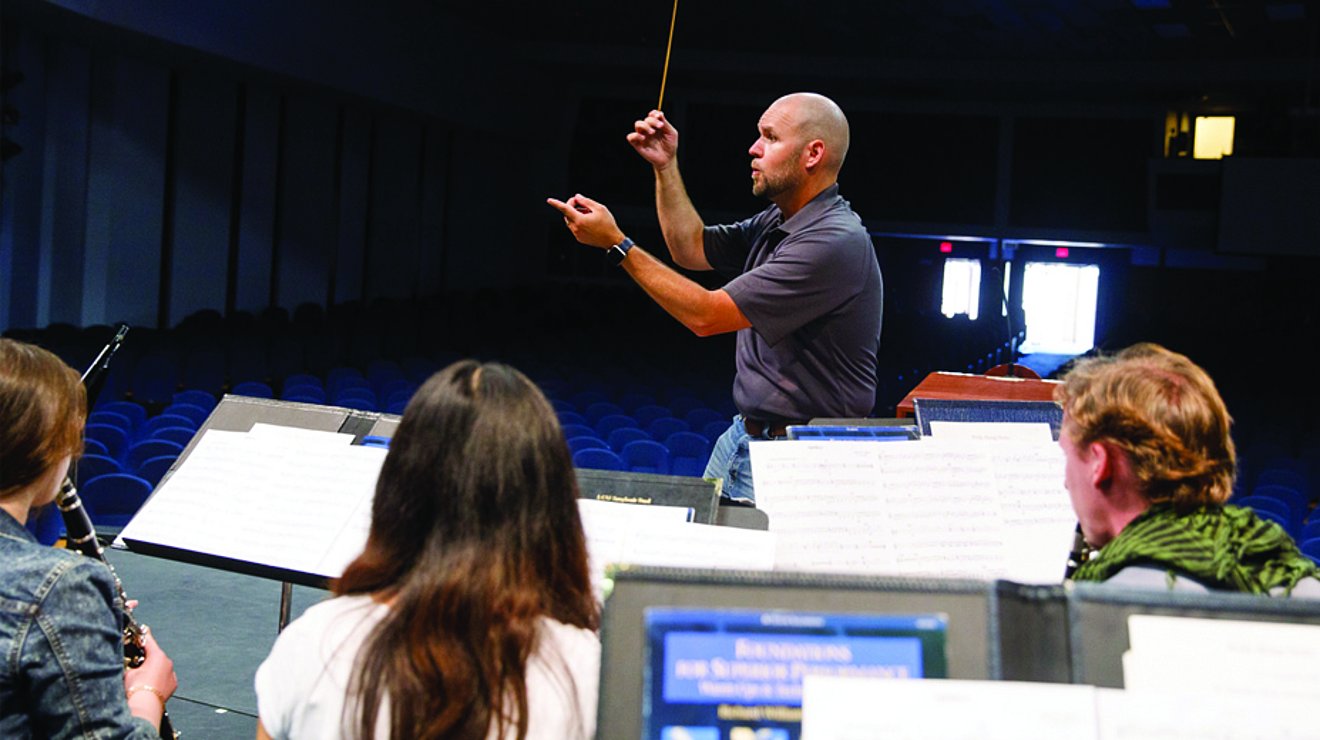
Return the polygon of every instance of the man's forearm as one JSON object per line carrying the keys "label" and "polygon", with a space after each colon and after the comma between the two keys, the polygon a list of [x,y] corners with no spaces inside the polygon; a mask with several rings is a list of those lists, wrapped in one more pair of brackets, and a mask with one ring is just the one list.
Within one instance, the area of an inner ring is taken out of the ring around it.
{"label": "man's forearm", "polygon": [[707,336],[734,331],[751,326],[749,322],[724,290],[710,291],[673,270],[640,248],[635,247],[629,251],[622,266],[640,287],[668,313],[698,336]]}
{"label": "man's forearm", "polygon": [[704,255],[703,232],[704,224],[686,192],[676,158],[666,168],[655,170],[656,186],[656,205],[659,222],[671,256],[678,265],[687,269],[702,270],[711,269]]}

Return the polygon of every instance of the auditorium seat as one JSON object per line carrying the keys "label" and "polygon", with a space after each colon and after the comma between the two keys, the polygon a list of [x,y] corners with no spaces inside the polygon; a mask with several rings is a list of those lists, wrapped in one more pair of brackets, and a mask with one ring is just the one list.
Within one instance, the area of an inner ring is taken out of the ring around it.
{"label": "auditorium seat", "polygon": [[1284,518],[1286,524],[1290,526],[1295,520],[1291,508],[1287,503],[1274,498],[1259,496],[1245,496],[1229,502],[1236,505],[1251,508],[1258,513],[1268,512]]}
{"label": "auditorium seat", "polygon": [[130,419],[134,429],[147,419],[147,413],[145,407],[133,401],[102,401],[97,403],[94,410],[99,411],[108,411],[120,414]]}
{"label": "auditorium seat", "polygon": [[1311,487],[1306,475],[1295,469],[1272,466],[1261,470],[1255,479],[1255,487],[1270,486],[1284,486],[1300,492],[1308,501],[1314,499],[1311,495]]}
{"label": "auditorium seat", "polygon": [[610,450],[608,443],[593,435],[582,435],[567,438],[567,443],[571,453],[575,455],[581,450],[594,449]]}
{"label": "auditorium seat", "polygon": [[263,382],[257,381],[243,381],[231,387],[230,394],[257,398],[274,399],[274,394],[270,386]]}
{"label": "auditorium seat", "polygon": [[177,456],[168,454],[146,459],[133,470],[134,474],[148,482],[154,488],[158,486],[165,473],[171,468],[177,459]]}
{"label": "auditorium seat", "polygon": [[589,423],[596,424],[603,418],[607,416],[620,415],[624,415],[623,409],[616,404],[605,401],[599,401],[584,407],[582,413],[587,418]]}
{"label": "auditorium seat", "polygon": [[357,400],[368,402],[373,409],[377,404],[377,397],[374,391],[370,387],[357,386],[338,389],[339,390],[331,394],[331,401],[332,405],[344,405],[344,401]]}
{"label": "auditorium seat", "polygon": [[168,427],[181,427],[197,429],[201,426],[188,417],[175,414],[162,414],[148,419],[138,430],[136,439],[147,439],[153,437],[156,430]]}
{"label": "auditorium seat", "polygon": [[639,428],[634,426],[630,427],[621,427],[613,430],[606,437],[610,448],[617,453],[621,453],[625,445],[636,440],[647,440],[651,439],[650,435],[646,432]]}
{"label": "auditorium seat", "polygon": [[728,417],[721,413],[707,407],[700,407],[691,410],[683,417],[692,430],[702,429],[708,424],[715,422],[722,422],[727,426]]}
{"label": "auditorium seat", "polygon": [[286,388],[281,396],[282,400],[297,402],[319,404],[325,404],[327,400],[325,391],[321,387],[307,386],[295,386],[291,388]]}
{"label": "auditorium seat", "polygon": [[177,443],[186,448],[199,431],[188,427],[172,426],[156,428],[148,439],[161,439]]}
{"label": "auditorium seat", "polygon": [[1285,514],[1278,513],[1277,511],[1252,507],[1255,514],[1261,519],[1270,521],[1280,524],[1291,537],[1295,529]]}
{"label": "auditorium seat", "polygon": [[649,424],[657,419],[672,416],[670,410],[666,407],[659,405],[653,404],[639,407],[633,411],[632,415],[637,421],[642,428],[646,428]]}
{"label": "auditorium seat", "polygon": [[282,390],[287,391],[291,388],[309,386],[324,392],[324,385],[320,378],[314,375],[306,373],[294,373],[283,378],[282,385]]}
{"label": "auditorium seat", "polygon": [[180,403],[189,404],[206,409],[208,412],[214,409],[217,404],[217,396],[204,390],[189,389],[175,393],[172,400],[176,404]]}
{"label": "auditorium seat", "polygon": [[384,409],[386,413],[402,415],[416,390],[411,391],[399,391],[392,394],[387,398]]}
{"label": "auditorium seat", "polygon": [[340,407],[363,411],[378,411],[376,403],[372,400],[354,395],[335,400],[332,405]]}
{"label": "auditorium seat", "polygon": [[621,471],[628,470],[623,460],[611,450],[606,449],[588,448],[579,450],[573,453],[573,461],[575,466],[581,468],[600,469]]}
{"label": "auditorium seat", "polygon": [[96,477],[113,473],[121,473],[126,471],[118,459],[100,455],[84,455],[77,461],[74,473],[75,484],[80,490],[86,482]]}
{"label": "auditorium seat", "polygon": [[594,424],[594,427],[600,437],[604,439],[608,439],[611,433],[617,429],[628,428],[635,428],[640,429],[637,420],[625,414],[610,414],[597,419]]}
{"label": "auditorium seat", "polygon": [[199,427],[204,424],[211,412],[210,408],[187,403],[183,403],[175,402],[164,408],[161,413],[178,415],[186,417],[190,419],[194,422],[194,426]]}
{"label": "auditorium seat", "polygon": [[623,447],[621,456],[629,471],[635,472],[661,474],[669,474],[670,470],[669,452],[664,445],[653,440],[638,440],[629,443]]}
{"label": "auditorium seat", "polygon": [[705,407],[707,405],[696,397],[684,394],[676,394],[668,400],[666,404],[671,410],[675,418],[683,419],[689,413],[696,409]]}
{"label": "auditorium seat", "polygon": [[1304,541],[1299,544],[1299,549],[1316,563],[1320,565],[1320,538],[1312,538]]}
{"label": "auditorium seat", "polygon": [[92,439],[101,443],[106,449],[108,456],[116,459],[120,458],[126,449],[130,436],[118,426],[100,423],[91,423],[84,426],[84,434],[87,439]]}
{"label": "auditorium seat", "polygon": [[572,425],[577,425],[591,428],[585,416],[573,411],[563,411],[556,414],[560,422],[561,426]]}
{"label": "auditorium seat", "polygon": [[124,473],[114,473],[91,478],[80,490],[80,495],[93,522],[98,528],[107,527],[123,528],[149,496],[153,486],[147,481],[135,475]]}
{"label": "auditorium seat", "polygon": [[106,424],[120,428],[129,437],[133,436],[135,425],[129,418],[117,412],[100,410],[90,412],[86,419],[86,424]]}
{"label": "auditorium seat", "polygon": [[562,424],[561,427],[566,438],[570,439],[574,437],[585,436],[596,437],[602,439],[593,427],[583,424]]}
{"label": "auditorium seat", "polygon": [[1278,500],[1284,503],[1289,507],[1290,519],[1295,522],[1301,522],[1306,516],[1309,509],[1309,500],[1301,491],[1288,486],[1271,484],[1262,485],[1258,483],[1252,490],[1250,496],[1255,497],[1261,496]]}
{"label": "auditorium seat", "polygon": [[672,434],[681,431],[690,431],[686,422],[680,419],[673,417],[663,417],[653,421],[644,428],[651,434],[653,439],[666,439]]}
{"label": "auditorium seat", "polygon": [[1314,519],[1305,524],[1300,530],[1296,539],[1299,542],[1309,539],[1320,538],[1320,519]]}
{"label": "auditorium seat", "polygon": [[730,428],[732,415],[727,419],[709,423],[702,428],[701,433],[704,436],[710,441],[712,445]]}
{"label": "auditorium seat", "polygon": [[166,455],[173,455],[177,457],[183,451],[183,446],[175,442],[157,438],[141,440],[130,447],[125,457],[125,469],[134,470],[140,466],[142,462],[150,458]]}
{"label": "auditorium seat", "polygon": [[710,456],[711,443],[705,436],[692,432],[676,432],[665,439],[664,444],[669,449],[671,474],[699,477],[703,475]]}
{"label": "auditorium seat", "polygon": [[107,448],[101,441],[84,437],[83,444],[83,455],[93,454],[97,454],[105,456],[109,456]]}

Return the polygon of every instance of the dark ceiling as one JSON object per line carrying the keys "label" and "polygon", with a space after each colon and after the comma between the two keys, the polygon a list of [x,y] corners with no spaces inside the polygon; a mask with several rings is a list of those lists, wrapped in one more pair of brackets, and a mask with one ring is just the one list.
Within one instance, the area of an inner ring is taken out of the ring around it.
{"label": "dark ceiling", "polygon": [[[898,58],[1140,60],[1316,59],[1317,4],[1314,0],[1274,1],[1238,0],[872,0],[868,2],[789,0],[718,0],[703,2],[679,2],[675,49],[756,54],[788,52],[833,57],[881,57]],[[459,5],[445,2],[444,11],[489,28],[498,28],[522,42],[664,48],[672,10],[671,2],[621,3],[616,0],[575,0],[567,4],[489,0]]]}

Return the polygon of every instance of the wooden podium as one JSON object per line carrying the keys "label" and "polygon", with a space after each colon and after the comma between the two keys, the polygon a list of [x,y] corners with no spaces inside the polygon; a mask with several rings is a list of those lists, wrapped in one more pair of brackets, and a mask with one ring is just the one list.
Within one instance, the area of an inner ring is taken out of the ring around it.
{"label": "wooden podium", "polygon": [[896,408],[896,416],[900,418],[912,417],[915,413],[913,400],[917,398],[959,400],[1016,401],[1052,401],[1054,389],[1059,385],[1059,381],[988,376],[949,372],[932,372],[899,402]]}

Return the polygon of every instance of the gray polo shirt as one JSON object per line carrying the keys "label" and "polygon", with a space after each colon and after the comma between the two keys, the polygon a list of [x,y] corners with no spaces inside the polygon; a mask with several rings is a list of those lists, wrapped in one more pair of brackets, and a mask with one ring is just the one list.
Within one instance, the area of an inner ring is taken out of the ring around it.
{"label": "gray polo shirt", "polygon": [[869,415],[875,402],[877,361],[883,306],[883,286],[874,247],[859,217],[839,194],[837,183],[823,191],[786,222],[777,205],[736,224],[707,227],[704,232],[705,258],[715,270],[732,279],[723,287],[753,326],[738,332],[733,397],[738,410],[745,416],[758,419],[805,420],[815,417],[859,417]]}

